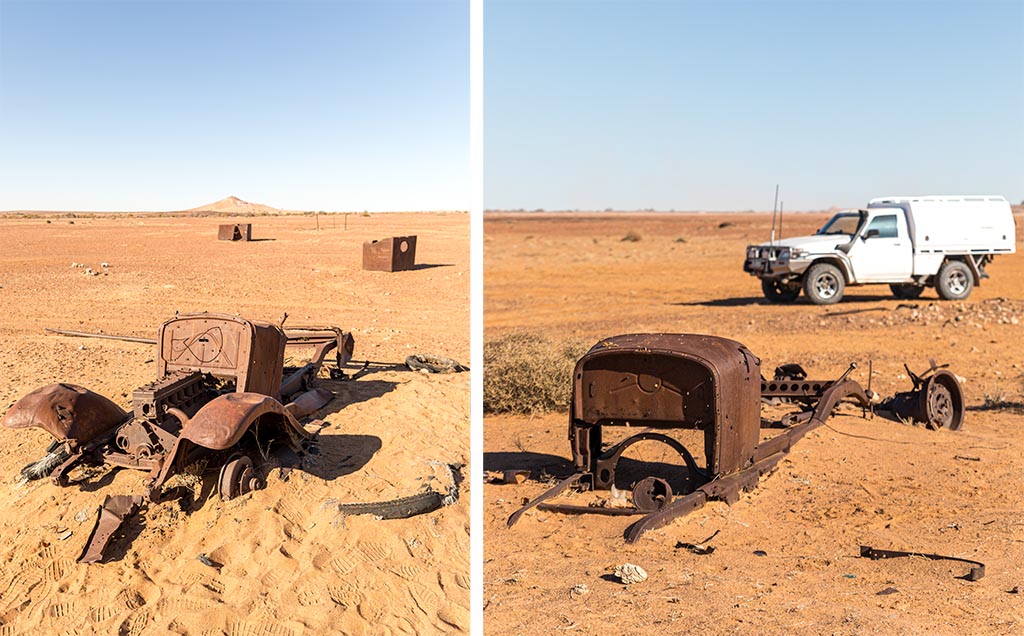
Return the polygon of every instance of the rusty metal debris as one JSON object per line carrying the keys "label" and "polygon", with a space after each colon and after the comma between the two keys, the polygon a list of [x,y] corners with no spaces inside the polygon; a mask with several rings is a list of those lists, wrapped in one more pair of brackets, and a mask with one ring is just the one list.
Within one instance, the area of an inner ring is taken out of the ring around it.
{"label": "rusty metal debris", "polygon": [[218,240],[225,241],[251,241],[251,224],[247,223],[238,223],[234,224],[222,224],[218,226]]}
{"label": "rusty metal debris", "polygon": [[411,269],[415,268],[416,235],[393,237],[363,243],[363,255],[362,266],[364,270],[392,272]]}
{"label": "rusty metal debris", "polygon": [[95,526],[78,561],[82,563],[94,563],[102,560],[104,550],[114,534],[130,516],[136,512],[142,503],[142,497],[138,495],[119,495],[117,496],[107,496],[99,510]]}
{"label": "rusty metal debris", "polygon": [[[873,405],[868,393],[848,375],[857,367],[854,363],[836,380],[811,380],[798,364],[779,366],[772,380],[762,379],[761,361],[739,342],[713,336],[676,334],[638,334],[613,337],[599,342],[577,362],[574,372],[568,434],[575,472],[510,515],[507,526],[512,526],[531,508],[578,514],[644,515],[626,530],[625,539],[633,543],[643,534],[703,506],[709,500],[737,501],[741,491],[753,490],[761,476],[773,470],[777,464],[802,437],[825,422],[842,400],[851,400],[867,410]],[[616,469],[623,454],[634,444],[651,441],[662,443],[678,454],[687,474],[681,483],[670,484],[668,480],[653,474],[632,484],[632,508],[582,506],[551,501],[568,490],[611,490],[616,484]],[[948,400],[930,400],[944,425],[955,430],[962,423],[962,410],[950,420],[946,415],[964,402],[954,375],[933,365],[930,374],[915,380],[915,394],[950,396]],[[704,465],[678,440],[661,431],[668,429],[696,429],[704,432]],[[777,420],[761,419],[761,402],[794,404],[799,409]],[[605,427],[637,427],[642,430],[608,446],[603,439]],[[762,440],[762,428],[784,429],[778,435]]]}
{"label": "rusty metal debris", "polygon": [[957,377],[947,369],[948,365],[936,365],[935,360],[930,360],[930,367],[920,375],[913,373],[908,366],[904,366],[915,387],[911,391],[901,392],[880,404],[878,408],[882,411],[890,412],[897,418],[922,423],[934,430],[945,428],[957,431],[962,425],[964,410],[964,401],[963,390]]}
{"label": "rusty metal debris", "polygon": [[422,371],[430,373],[454,373],[469,371],[469,368],[453,359],[425,354],[414,354],[406,358],[405,364],[410,370],[417,371]]}
{"label": "rusty metal debris", "polygon": [[972,566],[968,573],[958,578],[962,578],[969,581],[977,581],[984,577],[985,573],[985,565],[977,561],[956,557],[908,551],[896,550],[888,550],[876,549],[869,546],[860,546],[860,556],[874,560],[901,557],[922,557],[931,560],[944,560],[955,561],[965,563]]}
{"label": "rusty metal debris", "polygon": [[[33,391],[13,405],[0,422],[10,428],[37,427],[47,431],[54,439],[44,457],[21,471],[29,479],[50,476],[58,485],[66,485],[68,472],[79,463],[96,463],[148,471],[144,497],[157,502],[168,479],[208,455],[223,464],[217,491],[226,500],[261,486],[262,482],[251,459],[265,457],[272,445],[287,445],[298,454],[310,436],[297,420],[325,405],[334,395],[313,385],[330,352],[334,352],[337,367],[347,364],[355,347],[351,334],[334,327],[295,327],[286,332],[278,325],[221,314],[198,313],[176,316],[162,324],[158,333],[157,380],[134,390],[130,414],[109,399],[76,385],[57,383]],[[313,346],[311,362],[299,367],[284,367],[284,353],[287,346]]]}

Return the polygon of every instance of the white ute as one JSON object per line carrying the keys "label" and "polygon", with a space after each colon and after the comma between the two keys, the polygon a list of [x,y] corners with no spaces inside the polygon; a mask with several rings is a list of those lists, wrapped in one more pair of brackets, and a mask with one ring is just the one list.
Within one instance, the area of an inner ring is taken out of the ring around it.
{"label": "white ute", "polygon": [[840,211],[812,236],[789,238],[747,248],[744,271],[761,279],[764,296],[774,302],[795,302],[802,289],[811,302],[819,305],[836,303],[842,298],[845,287],[867,284],[888,284],[896,298],[908,299],[918,298],[925,287],[935,287],[941,299],[964,300],[987,274],[985,269],[995,255],[1015,253],[1015,226],[1011,209],[1006,199],[998,196],[911,196],[874,198],[865,209]]}

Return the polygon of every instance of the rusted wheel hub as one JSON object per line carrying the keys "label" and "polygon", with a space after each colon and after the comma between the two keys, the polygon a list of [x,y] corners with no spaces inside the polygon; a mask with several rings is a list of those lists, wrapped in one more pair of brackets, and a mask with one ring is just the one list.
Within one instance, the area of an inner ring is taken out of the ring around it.
{"label": "rusted wheel hub", "polygon": [[660,509],[671,501],[673,494],[670,484],[664,479],[653,477],[647,477],[636,484],[632,492],[633,502],[637,509],[644,512],[652,512]]}
{"label": "rusted wheel hub", "polygon": [[942,384],[936,382],[932,382],[927,397],[927,426],[932,429],[937,429],[949,427],[952,423],[954,418],[954,410],[952,397],[948,388]]}
{"label": "rusted wheel hub", "polygon": [[264,483],[256,473],[250,458],[239,454],[229,459],[221,469],[218,484],[218,492],[223,500],[229,500],[264,487]]}

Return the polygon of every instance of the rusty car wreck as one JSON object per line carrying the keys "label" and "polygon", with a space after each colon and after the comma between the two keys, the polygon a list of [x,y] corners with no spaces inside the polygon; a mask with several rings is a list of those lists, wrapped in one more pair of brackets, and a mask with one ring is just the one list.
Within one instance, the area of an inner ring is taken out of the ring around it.
{"label": "rusty car wreck", "polygon": [[[204,457],[220,469],[217,490],[226,501],[264,485],[252,462],[276,444],[286,444],[299,453],[310,436],[298,420],[326,405],[334,397],[331,392],[313,385],[330,352],[338,369],[348,362],[353,352],[353,336],[336,327],[284,329],[279,325],[223,314],[201,313],[176,316],[162,324],[158,333],[157,380],[133,391],[131,413],[109,399],[77,385],[60,383],[43,386],[18,400],[0,421],[10,429],[41,428],[55,438],[42,458],[21,470],[26,480],[49,476],[61,487],[68,483],[68,473],[80,463],[97,464],[148,471],[143,496],[151,502],[161,501],[168,479]],[[285,367],[285,348],[291,346],[314,346],[312,359],[301,367]],[[120,521],[142,501],[137,499],[101,509],[100,522],[105,518]]]}
{"label": "rusty car wreck", "polygon": [[[810,380],[798,364],[781,365],[771,380],[762,378],[760,359],[738,342],[714,336],[682,334],[633,334],[608,338],[596,344],[575,364],[569,418],[569,437],[574,473],[512,514],[507,523],[512,526],[531,508],[578,514],[644,515],[626,529],[625,540],[633,543],[645,532],[665,525],[713,500],[735,503],[741,492],[753,489],[761,476],[771,471],[801,437],[824,423],[843,400],[851,401],[868,411],[880,402],[857,382],[848,378],[855,364],[836,380]],[[663,443],[680,456],[687,477],[674,488],[663,476],[650,475],[632,483],[632,507],[597,507],[551,501],[568,490],[609,490],[615,487],[617,465],[628,448],[645,440]],[[924,423],[933,428],[959,429],[963,416],[963,393],[956,376],[932,362],[930,370],[921,376],[911,374],[915,387],[879,404],[895,417]],[[704,432],[703,467],[680,441],[662,431],[673,429],[695,429]],[[799,409],[776,420],[762,419],[762,402],[793,404]],[[603,443],[604,427],[645,427],[640,431],[610,445]],[[781,433],[762,440],[762,429],[781,428]]]}

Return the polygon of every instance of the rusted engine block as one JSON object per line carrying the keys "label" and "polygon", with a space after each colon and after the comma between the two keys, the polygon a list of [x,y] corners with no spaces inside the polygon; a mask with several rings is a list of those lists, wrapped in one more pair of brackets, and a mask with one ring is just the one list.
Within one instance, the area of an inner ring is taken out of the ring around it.
{"label": "rusted engine block", "polygon": [[[809,380],[799,365],[780,366],[772,380],[762,378],[761,361],[739,342],[713,336],[681,334],[636,334],[611,337],[594,345],[575,365],[568,431],[574,473],[509,516],[508,526],[515,524],[526,511],[534,507],[560,512],[644,516],[626,529],[625,540],[635,542],[643,533],[662,526],[716,498],[730,504],[738,500],[740,492],[753,489],[761,476],[773,469],[799,439],[825,422],[842,400],[850,400],[867,410],[875,404],[860,384],[847,378],[856,364],[835,380]],[[679,455],[687,477],[674,487],[664,476],[652,475],[632,483],[632,507],[592,507],[551,501],[568,490],[609,490],[615,486],[618,463],[629,447],[644,441],[662,442]],[[896,401],[896,408],[914,412],[914,420],[934,423],[940,420],[955,430],[962,420],[962,393],[954,375],[946,371],[936,371],[934,363],[930,382],[915,380],[915,391]],[[674,428],[702,430],[704,439],[703,466],[682,443],[664,432]],[[800,409],[775,422],[761,418],[761,404],[766,401],[797,404]],[[605,427],[640,427],[641,431],[608,446],[602,441]],[[918,409],[921,393],[941,396],[926,403],[948,405],[939,417],[933,408]],[[778,434],[762,441],[762,428],[784,429]]]}

